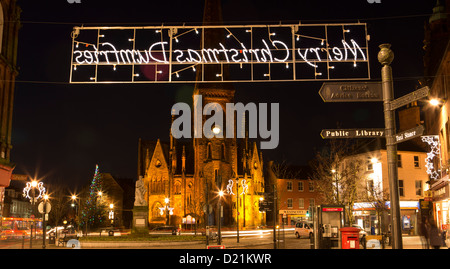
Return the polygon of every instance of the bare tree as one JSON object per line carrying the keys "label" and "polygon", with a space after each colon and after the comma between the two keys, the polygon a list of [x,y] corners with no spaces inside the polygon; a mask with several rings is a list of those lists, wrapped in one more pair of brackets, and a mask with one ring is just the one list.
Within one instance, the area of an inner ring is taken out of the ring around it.
{"label": "bare tree", "polygon": [[353,206],[358,198],[358,192],[357,183],[359,180],[359,175],[362,168],[362,163],[359,159],[349,158],[353,152],[353,145],[347,141],[337,140],[330,140],[328,147],[316,154],[316,158],[311,162],[312,172],[311,178],[315,179],[315,188],[321,195],[322,201],[326,204],[344,205],[347,207],[346,214],[351,225],[354,221],[353,216]]}

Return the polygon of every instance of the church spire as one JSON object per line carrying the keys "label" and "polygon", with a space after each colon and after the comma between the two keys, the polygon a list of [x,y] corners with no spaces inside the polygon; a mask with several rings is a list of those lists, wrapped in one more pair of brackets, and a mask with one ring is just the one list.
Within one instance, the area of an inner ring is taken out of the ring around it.
{"label": "church spire", "polygon": [[[212,81],[219,81],[228,78],[228,69],[226,66],[219,64],[209,64],[203,65],[196,69],[196,75],[197,81],[205,80]],[[203,20],[203,26],[220,25],[224,24],[223,23],[221,1],[219,0],[205,0]],[[225,34],[224,29],[218,28],[203,29],[201,48],[206,48],[217,47],[219,43],[225,43]],[[196,89],[201,89],[206,88],[211,89],[230,90],[234,90],[230,83],[223,83],[225,84],[217,83],[208,84],[202,83],[197,83]],[[223,55],[220,55],[220,60],[225,60]]]}
{"label": "church spire", "polygon": [[437,0],[436,6],[433,9],[433,13],[429,19],[429,23],[431,23],[438,20],[442,19],[446,19],[447,18],[447,14],[446,14],[444,5],[440,3],[440,0]]}

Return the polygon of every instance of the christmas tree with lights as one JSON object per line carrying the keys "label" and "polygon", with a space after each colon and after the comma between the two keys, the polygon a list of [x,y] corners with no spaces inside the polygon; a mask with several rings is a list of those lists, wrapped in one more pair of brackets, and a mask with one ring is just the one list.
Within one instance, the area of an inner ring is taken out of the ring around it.
{"label": "christmas tree with lights", "polygon": [[107,222],[105,221],[107,212],[106,209],[106,205],[103,201],[102,196],[103,196],[102,191],[102,180],[98,165],[96,165],[94,176],[91,182],[89,194],[84,204],[81,217],[81,224],[85,229],[86,225],[91,229],[105,226]]}

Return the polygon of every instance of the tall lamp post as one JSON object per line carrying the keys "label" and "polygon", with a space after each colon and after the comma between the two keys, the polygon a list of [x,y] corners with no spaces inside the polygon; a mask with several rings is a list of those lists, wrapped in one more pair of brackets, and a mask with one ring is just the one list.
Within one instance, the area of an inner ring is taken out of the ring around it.
{"label": "tall lamp post", "polygon": [[109,217],[111,224],[112,227],[114,227],[114,204],[111,203],[109,206],[110,208]]}
{"label": "tall lamp post", "polygon": [[43,218],[43,249],[47,248],[46,247],[46,242],[45,244],[46,238],[46,219],[48,207],[48,201],[49,197],[46,193],[43,197],[44,201],[43,202],[43,212],[42,210]]}
{"label": "tall lamp post", "polygon": [[[30,199],[31,205],[32,215],[35,208],[36,201],[41,198],[43,198],[44,195],[46,191],[45,187],[43,186],[43,182],[39,182],[35,180],[30,181],[32,182],[27,182],[25,187],[23,190],[23,196],[28,199]],[[30,229],[30,250],[32,247],[32,242],[33,232],[34,222],[32,222]],[[36,198],[36,190],[40,191],[39,192],[38,196]],[[35,228],[35,235],[36,233],[36,226]]]}
{"label": "tall lamp post", "polygon": [[163,207],[159,207],[160,211],[160,214],[163,215],[164,215],[165,212],[166,218],[166,225],[170,225],[170,215],[173,215],[173,209],[175,208],[171,208],[169,205],[170,205],[170,199],[166,197],[164,200],[165,204],[165,206]]}
{"label": "tall lamp post", "polygon": [[79,209],[80,205],[78,201],[79,199],[76,195],[72,195],[71,197],[72,201],[72,207],[75,207],[76,212],[75,210],[77,225],[77,231],[79,231],[80,220],[79,213]]}
{"label": "tall lamp post", "polygon": [[218,244],[221,245],[222,240],[221,231],[221,227],[222,209],[221,200],[224,194],[224,193],[221,189],[219,192],[218,209]]}

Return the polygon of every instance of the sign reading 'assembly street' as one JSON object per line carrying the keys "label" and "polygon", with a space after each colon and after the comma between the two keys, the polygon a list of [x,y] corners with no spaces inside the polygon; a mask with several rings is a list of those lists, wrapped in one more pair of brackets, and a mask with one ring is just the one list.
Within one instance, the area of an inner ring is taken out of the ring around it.
{"label": "sign reading 'assembly street'", "polygon": [[348,138],[377,138],[384,137],[385,131],[385,129],[324,129],[321,133],[322,138],[325,139]]}
{"label": "sign reading 'assembly street'", "polygon": [[390,109],[393,110],[411,103],[413,102],[421,99],[428,96],[430,90],[428,86],[419,89],[406,95],[396,99],[391,102],[391,106]]}
{"label": "sign reading 'assembly street'", "polygon": [[381,82],[325,82],[319,91],[319,94],[325,102],[362,102],[379,101],[383,101],[382,90]]}

